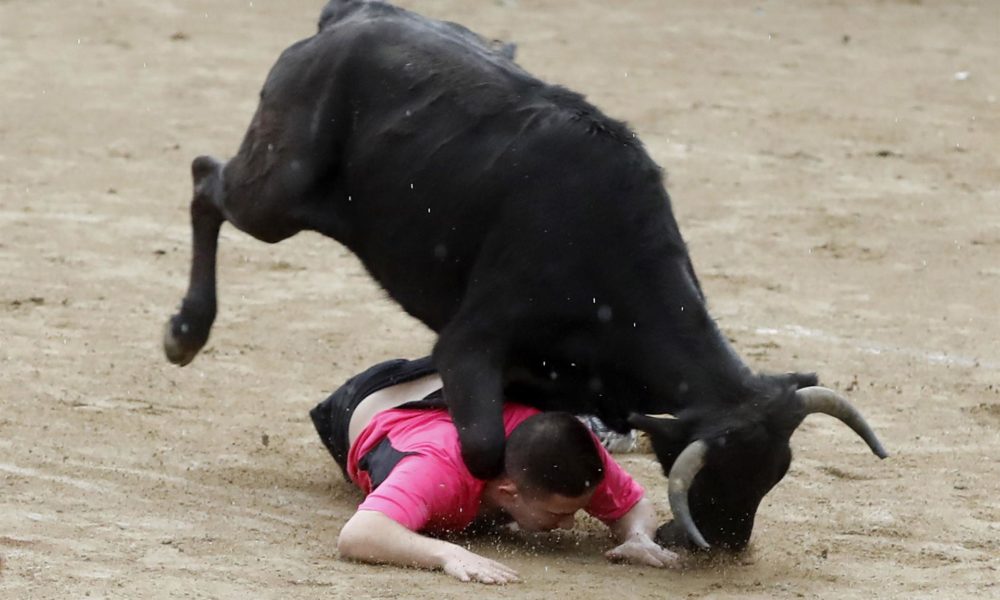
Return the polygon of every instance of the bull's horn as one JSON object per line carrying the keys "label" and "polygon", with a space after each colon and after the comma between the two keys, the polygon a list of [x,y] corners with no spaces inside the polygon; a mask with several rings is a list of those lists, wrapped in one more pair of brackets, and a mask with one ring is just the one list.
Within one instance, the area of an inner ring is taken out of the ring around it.
{"label": "bull's horn", "polygon": [[796,395],[802,402],[806,415],[814,413],[824,413],[839,419],[847,425],[865,441],[873,452],[880,458],[885,459],[888,454],[860,412],[850,404],[848,400],[829,388],[815,386],[803,388],[796,391]]}
{"label": "bull's horn", "polygon": [[668,478],[668,495],[670,506],[675,518],[680,522],[691,539],[701,548],[706,549],[710,547],[696,526],[690,512],[688,493],[695,477],[704,465],[708,446],[703,440],[696,440],[688,445],[676,459],[670,470]]}

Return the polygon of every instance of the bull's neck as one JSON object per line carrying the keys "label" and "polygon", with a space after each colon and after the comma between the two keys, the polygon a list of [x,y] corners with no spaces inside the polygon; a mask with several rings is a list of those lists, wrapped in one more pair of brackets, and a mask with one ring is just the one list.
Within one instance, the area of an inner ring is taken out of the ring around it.
{"label": "bull's neck", "polygon": [[725,403],[739,403],[750,393],[749,384],[752,379],[752,372],[736,352],[714,321],[709,318],[676,352],[671,371],[675,380],[672,398],[677,410],[711,401]]}
{"label": "bull's neck", "polygon": [[646,350],[637,363],[644,372],[640,374],[641,380],[651,382],[651,391],[668,412],[678,411],[692,405],[707,402],[737,403],[746,398],[750,390],[753,374],[708,313],[704,298],[685,255],[675,263],[675,268],[660,282],[658,302],[643,307],[647,321],[644,332],[642,323],[635,323],[642,346]]}

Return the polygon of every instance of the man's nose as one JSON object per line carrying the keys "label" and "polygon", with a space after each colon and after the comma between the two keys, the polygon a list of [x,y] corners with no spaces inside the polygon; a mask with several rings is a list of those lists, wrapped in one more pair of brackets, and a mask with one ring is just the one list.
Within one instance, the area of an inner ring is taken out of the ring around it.
{"label": "man's nose", "polygon": [[569,530],[575,528],[575,515],[568,515],[563,517],[558,521],[557,528],[562,529]]}

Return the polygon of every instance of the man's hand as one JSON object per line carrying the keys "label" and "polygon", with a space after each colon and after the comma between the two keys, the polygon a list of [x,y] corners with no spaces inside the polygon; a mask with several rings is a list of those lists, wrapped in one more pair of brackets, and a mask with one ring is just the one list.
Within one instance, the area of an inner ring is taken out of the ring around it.
{"label": "man's hand", "polygon": [[615,538],[621,544],[604,555],[610,560],[653,566],[661,568],[676,565],[679,557],[674,553],[663,548],[652,539],[656,529],[656,517],[654,508],[648,498],[644,497],[622,517],[609,525]]}
{"label": "man's hand", "polygon": [[489,584],[505,584],[520,581],[517,572],[503,564],[478,555],[458,545],[442,540],[427,537],[412,531],[380,512],[368,510],[360,510],[345,524],[338,539],[338,549],[342,557],[369,563],[381,563],[440,570],[462,581],[473,581]]}
{"label": "man's hand", "polygon": [[496,561],[478,555],[461,547],[456,546],[444,559],[443,569],[445,573],[465,582],[473,581],[486,584],[507,584],[521,581],[516,571]]}
{"label": "man's hand", "polygon": [[606,558],[612,561],[646,565],[660,568],[677,565],[678,555],[662,547],[646,535],[636,535],[615,548],[605,553]]}

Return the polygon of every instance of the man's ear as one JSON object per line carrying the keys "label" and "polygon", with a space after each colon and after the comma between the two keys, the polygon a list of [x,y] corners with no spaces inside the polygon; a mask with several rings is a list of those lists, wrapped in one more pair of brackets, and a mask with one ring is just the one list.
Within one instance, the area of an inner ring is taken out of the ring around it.
{"label": "man's ear", "polygon": [[505,475],[501,475],[497,480],[496,490],[500,495],[506,499],[515,499],[520,493],[517,484],[510,478]]}

